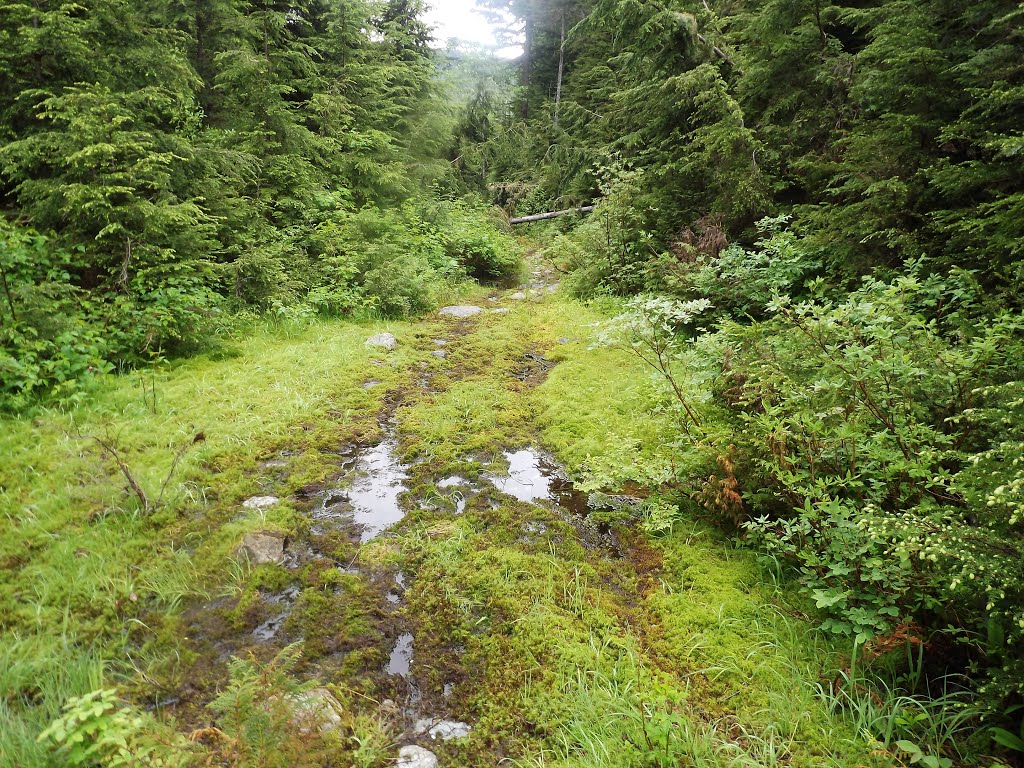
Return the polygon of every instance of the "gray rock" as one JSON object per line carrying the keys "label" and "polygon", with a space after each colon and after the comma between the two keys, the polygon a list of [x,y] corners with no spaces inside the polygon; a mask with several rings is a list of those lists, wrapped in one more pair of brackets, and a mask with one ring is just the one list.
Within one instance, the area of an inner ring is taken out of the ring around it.
{"label": "gray rock", "polygon": [[279,563],[283,561],[286,537],[282,533],[274,531],[258,531],[245,534],[238,549],[239,554],[247,557],[252,564],[256,565],[272,563]]}
{"label": "gray rock", "polygon": [[421,747],[413,745],[410,745],[401,747],[396,768],[438,768],[438,761],[436,756],[430,751]]}
{"label": "gray rock", "polygon": [[365,341],[366,345],[369,346],[382,348],[390,351],[396,349],[398,345],[397,339],[393,334],[385,332],[372,336]]}
{"label": "gray rock", "polygon": [[325,688],[319,687],[303,693],[286,696],[285,700],[289,703],[292,709],[292,721],[303,733],[310,733],[314,731],[328,732],[336,729],[341,726],[343,709],[341,703]]}
{"label": "gray rock", "polygon": [[443,350],[436,350],[431,353],[433,357],[440,359],[445,359],[447,356],[447,352]]}
{"label": "gray rock", "polygon": [[449,316],[459,318],[467,318],[479,314],[484,310],[480,307],[471,305],[459,305],[455,306],[450,306],[442,308],[439,313],[445,316]]}
{"label": "gray rock", "polygon": [[257,510],[266,509],[273,506],[279,502],[279,498],[271,495],[257,496],[251,497],[242,502],[243,508]]}
{"label": "gray rock", "polygon": [[362,386],[362,388],[367,390],[377,386],[381,384],[381,382],[377,380],[367,380]]}
{"label": "gray rock", "polygon": [[587,503],[589,508],[597,510],[612,510],[618,512],[624,511],[631,512],[638,512],[643,502],[641,498],[624,494],[609,494],[598,491],[593,492],[588,495]]}
{"label": "gray rock", "polygon": [[490,310],[491,314],[506,314],[511,311],[507,308],[498,308]]}
{"label": "gray rock", "polygon": [[517,291],[509,296],[510,299],[519,301],[524,300],[527,298],[525,293],[521,291]]}
{"label": "gray rock", "polygon": [[448,340],[444,339],[434,339],[433,342],[435,346],[442,347],[446,345]]}
{"label": "gray rock", "polygon": [[416,733],[425,733],[435,740],[448,741],[467,737],[471,730],[471,726],[464,722],[448,720],[421,719],[416,721],[414,729]]}

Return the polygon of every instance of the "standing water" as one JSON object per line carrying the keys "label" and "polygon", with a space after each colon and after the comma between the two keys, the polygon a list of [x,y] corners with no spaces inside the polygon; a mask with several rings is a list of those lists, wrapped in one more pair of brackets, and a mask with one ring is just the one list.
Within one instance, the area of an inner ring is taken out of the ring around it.
{"label": "standing water", "polygon": [[361,528],[360,540],[364,543],[374,538],[383,531],[401,520],[405,514],[398,502],[400,494],[405,490],[404,481],[408,479],[405,469],[395,457],[396,441],[386,440],[361,455],[356,466],[357,478],[348,491],[348,498],[353,510],[354,520]]}

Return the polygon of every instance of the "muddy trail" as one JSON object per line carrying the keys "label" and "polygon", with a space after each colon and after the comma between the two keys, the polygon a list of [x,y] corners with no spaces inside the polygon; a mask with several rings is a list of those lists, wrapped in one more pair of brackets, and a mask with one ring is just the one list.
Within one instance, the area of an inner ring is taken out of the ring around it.
{"label": "muddy trail", "polygon": [[[637,495],[589,495],[578,490],[556,458],[540,446],[536,429],[525,410],[484,441],[461,441],[459,430],[424,441],[416,421],[468,381],[503,387],[502,397],[521,408],[528,392],[544,380],[555,364],[528,336],[498,334],[512,307],[545,301],[557,290],[551,275],[536,269],[530,283],[515,290],[494,291],[479,304],[443,308],[437,316],[419,324],[414,338],[372,337],[367,343],[380,346],[362,387],[369,390],[383,386],[372,374],[387,365],[395,344],[414,344],[417,359],[405,372],[403,384],[384,393],[371,439],[335,445],[325,480],[304,486],[286,499],[278,495],[297,453],[294,449],[260,461],[262,494],[245,500],[241,506],[257,512],[287,501],[299,512],[294,530],[286,536],[271,530],[247,533],[240,552],[252,567],[242,593],[192,605],[183,621],[193,661],[181,689],[162,706],[188,727],[203,728],[209,715],[202,707],[225,682],[231,657],[250,657],[267,662],[290,644],[302,647],[298,675],[349,694],[342,704],[325,688],[315,689],[332,707],[360,709],[381,725],[402,765],[491,765],[522,752],[533,725],[515,703],[532,673],[521,668],[521,648],[509,654],[500,637],[519,619],[513,606],[479,588],[469,597],[456,582],[481,557],[502,572],[514,565],[500,562],[510,549],[569,568],[570,584],[559,583],[552,605],[585,599],[589,590],[641,648],[654,649],[660,629],[637,595],[660,558],[634,535],[600,521],[600,509],[640,504]],[[474,555],[438,574],[438,563],[455,557],[469,530],[474,532]],[[475,340],[496,335],[501,339],[485,359]],[[511,699],[496,707],[489,700],[496,696]],[[658,657],[655,663],[671,670],[675,665]]]}

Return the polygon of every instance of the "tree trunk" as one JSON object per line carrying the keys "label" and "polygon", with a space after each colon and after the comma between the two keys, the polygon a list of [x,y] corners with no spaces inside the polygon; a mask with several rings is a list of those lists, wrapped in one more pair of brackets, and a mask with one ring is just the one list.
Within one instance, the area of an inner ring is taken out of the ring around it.
{"label": "tree trunk", "polygon": [[527,223],[551,219],[566,215],[575,213],[584,214],[592,212],[595,208],[594,204],[577,208],[566,209],[521,217],[512,218],[508,221],[512,225]]}
{"label": "tree trunk", "polygon": [[563,8],[561,15],[560,40],[556,90],[554,112],[554,124],[556,127],[559,123],[559,116],[561,95],[564,71],[565,20],[565,13]]}
{"label": "tree trunk", "polygon": [[524,45],[523,54],[520,64],[520,85],[523,91],[519,113],[524,120],[529,118],[529,94],[531,79],[533,35],[534,35],[532,14],[524,18]]}

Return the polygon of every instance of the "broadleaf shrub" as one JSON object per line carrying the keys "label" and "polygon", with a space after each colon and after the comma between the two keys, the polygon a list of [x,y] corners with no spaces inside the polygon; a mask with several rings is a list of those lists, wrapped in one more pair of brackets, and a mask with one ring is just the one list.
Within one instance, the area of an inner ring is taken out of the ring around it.
{"label": "broadleaf shrub", "polygon": [[[978,687],[990,712],[1024,694],[1024,466],[1024,316],[1007,312],[991,315],[968,273],[922,276],[911,273],[890,280],[870,279],[840,300],[774,298],[763,310],[766,320],[750,323],[726,318],[710,333],[693,326],[695,313],[709,309],[709,298],[686,300],[648,296],[633,299],[599,339],[633,351],[667,382],[666,402],[675,402],[689,444],[681,449],[725,460],[728,472],[717,470],[709,477],[692,463],[672,481],[730,528],[740,522],[749,542],[791,565],[801,586],[822,613],[822,627],[865,643],[907,626],[919,627],[923,637],[942,631],[968,647],[978,667]],[[669,530],[672,516],[659,507],[655,530]],[[732,303],[732,313],[750,315],[742,304]]]}

